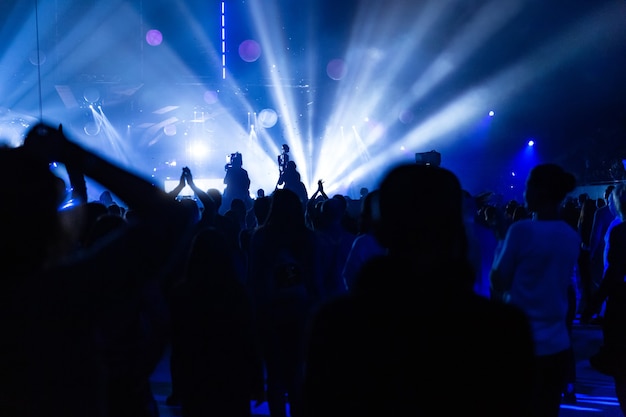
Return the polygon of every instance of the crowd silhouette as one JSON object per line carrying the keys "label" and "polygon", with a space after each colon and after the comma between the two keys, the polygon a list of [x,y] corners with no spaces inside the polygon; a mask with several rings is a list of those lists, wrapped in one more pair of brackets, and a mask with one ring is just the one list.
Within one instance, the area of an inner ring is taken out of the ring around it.
{"label": "crowd silhouette", "polygon": [[[7,183],[2,190],[0,247],[3,253],[0,321],[4,332],[0,345],[0,416],[6,416],[159,417],[149,377],[168,351],[172,388],[166,404],[180,407],[183,416],[250,416],[252,405],[267,402],[271,417],[295,417],[430,414],[418,404],[445,402],[445,415],[518,416],[558,416],[561,401],[576,402],[571,326],[576,313],[586,322],[599,321],[604,329],[604,345],[592,365],[613,377],[622,408],[626,402],[625,226],[626,192],[623,184],[609,190],[602,201],[568,198],[577,179],[556,164],[536,165],[528,176],[523,202],[492,203],[487,195],[471,197],[453,171],[437,166],[406,163],[390,167],[377,189],[362,188],[358,201],[340,194],[326,195],[322,179],[310,197],[284,144],[276,189],[250,197],[250,180],[238,152],[226,167],[225,190],[199,189],[188,166],[182,168],[178,185],[169,193],[74,142],[59,128],[40,123],[29,131],[21,147],[0,149],[0,168]],[[88,200],[86,177],[106,188],[97,201]],[[67,167],[68,183],[51,172],[53,161]],[[482,375],[482,384],[467,384],[467,375]],[[194,198],[178,197],[187,184],[194,192]]]}

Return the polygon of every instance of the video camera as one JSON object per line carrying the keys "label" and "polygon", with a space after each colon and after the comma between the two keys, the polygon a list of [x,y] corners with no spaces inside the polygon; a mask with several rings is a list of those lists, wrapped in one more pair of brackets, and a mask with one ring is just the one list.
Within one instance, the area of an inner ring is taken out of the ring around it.
{"label": "video camera", "polygon": [[234,152],[236,153],[231,153],[227,158],[227,162],[225,166],[226,171],[233,167],[242,167],[243,163],[242,162],[242,154],[238,152]]}
{"label": "video camera", "polygon": [[426,152],[416,153],[415,156],[417,164],[423,165],[427,165],[440,166],[441,164],[441,154],[433,149],[432,151]]}

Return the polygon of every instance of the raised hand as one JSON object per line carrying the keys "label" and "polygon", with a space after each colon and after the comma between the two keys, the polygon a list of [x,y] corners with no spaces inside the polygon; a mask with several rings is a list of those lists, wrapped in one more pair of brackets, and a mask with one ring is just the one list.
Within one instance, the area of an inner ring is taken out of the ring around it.
{"label": "raised hand", "polygon": [[187,167],[183,167],[183,175],[184,175],[186,179],[188,184],[193,184],[193,179],[192,174],[189,168]]}

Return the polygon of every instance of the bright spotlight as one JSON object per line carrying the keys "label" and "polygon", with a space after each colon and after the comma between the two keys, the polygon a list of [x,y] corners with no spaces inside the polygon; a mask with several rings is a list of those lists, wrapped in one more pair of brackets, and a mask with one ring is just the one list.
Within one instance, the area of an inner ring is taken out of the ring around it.
{"label": "bright spotlight", "polygon": [[196,141],[190,145],[189,152],[194,158],[202,158],[209,154],[209,148],[203,143],[199,141]]}
{"label": "bright spotlight", "polygon": [[535,143],[534,140],[533,141],[532,139],[528,141],[528,146],[530,147],[534,146]]}
{"label": "bright spotlight", "polygon": [[492,117],[496,114],[495,113],[494,111],[489,111],[489,113],[488,113],[490,117]]}

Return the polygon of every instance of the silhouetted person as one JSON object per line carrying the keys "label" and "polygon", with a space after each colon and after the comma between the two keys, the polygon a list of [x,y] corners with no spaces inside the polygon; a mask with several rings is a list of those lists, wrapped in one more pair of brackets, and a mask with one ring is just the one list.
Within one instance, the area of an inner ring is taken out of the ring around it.
{"label": "silhouetted person", "polygon": [[356,235],[347,230],[343,225],[342,221],[345,211],[345,202],[338,198],[333,197],[324,201],[321,208],[319,225],[316,227],[315,232],[322,242],[324,257],[323,263],[325,267],[324,277],[322,283],[323,298],[334,297],[342,294],[347,291],[347,285],[343,278],[343,273],[344,267]]}
{"label": "silhouetted person", "polygon": [[249,272],[248,285],[252,297],[260,344],[267,375],[267,399],[271,417],[286,417],[286,404],[288,401],[292,416],[299,416],[303,363],[303,337],[305,326],[312,309],[319,298],[320,263],[318,262],[319,242],[314,232],[305,226],[303,208],[297,196],[290,190],[277,189],[271,196],[271,204],[266,221],[253,232],[250,242]]}
{"label": "silhouetted person", "polygon": [[289,146],[287,144],[283,144],[281,149],[282,149],[281,153],[277,158],[278,165],[279,169],[279,175],[282,175],[286,169],[288,164],[290,160],[289,152],[290,150]]}
{"label": "silhouetted person", "polygon": [[564,387],[569,382],[573,381],[572,374],[575,370],[569,324],[571,320],[569,316],[573,310],[571,297],[575,282],[575,268],[579,256],[581,239],[575,228],[563,216],[561,205],[567,194],[575,188],[576,178],[556,164],[539,164],[532,169],[526,181],[524,196],[526,206],[533,218],[515,221],[509,228],[500,251],[495,256],[491,277],[492,295],[523,310],[529,318],[534,340],[536,379],[537,384],[533,397],[532,416],[558,416]]}
{"label": "silhouetted person", "polygon": [[186,268],[186,279],[173,292],[171,308],[172,312],[172,349],[177,359],[178,370],[176,391],[180,399],[183,417],[208,416],[251,416],[250,402],[253,398],[262,399],[264,390],[262,364],[256,338],[250,297],[237,272],[236,259],[221,234],[214,229],[208,228],[199,232],[193,241]]}
{"label": "silhouetted person", "polygon": [[594,292],[591,267],[590,246],[590,241],[595,212],[597,210],[596,201],[592,199],[586,199],[583,203],[580,211],[580,215],[578,223],[578,231],[581,237],[581,250],[578,262],[578,273],[580,284],[579,286],[581,295],[580,300],[580,311],[584,310]]}
{"label": "silhouetted person", "polygon": [[[153,416],[157,409],[149,388],[149,376],[160,359],[163,340],[155,333],[125,327],[137,318],[127,314],[126,305],[140,306],[148,319],[143,324],[155,325],[149,312],[162,308],[159,296],[151,297],[149,292],[160,287],[162,277],[181,255],[179,248],[190,236],[192,221],[178,203],[143,179],[111,163],[67,140],[59,130],[38,124],[29,133],[22,148],[0,150],[0,168],[3,178],[11,178],[2,188],[0,249],[4,255],[0,270],[2,281],[0,319],[3,335],[0,345],[0,416],[48,416],[52,413],[69,417],[122,415]],[[66,184],[49,170],[50,162],[57,162],[92,179],[113,192],[136,211],[136,217],[105,238],[95,240],[85,250],[64,252],[65,228],[80,227],[75,223],[61,223],[58,208]],[[114,393],[111,389],[120,363],[127,364],[127,375],[122,380],[127,391]],[[125,413],[117,413],[115,393],[126,395]]]}
{"label": "silhouetted person", "polygon": [[376,238],[375,233],[374,205],[379,193],[378,189],[369,192],[363,197],[360,215],[358,221],[358,234],[355,239],[347,257],[342,273],[343,279],[349,291],[353,288],[355,280],[364,264],[372,258],[378,256],[384,255],[387,251],[379,242]]}
{"label": "silhouetted person", "polygon": [[225,166],[226,173],[224,180],[225,188],[222,197],[222,203],[219,209],[219,213],[223,215],[230,209],[231,202],[235,199],[240,199],[245,203],[246,209],[250,209],[252,206],[252,202],[249,189],[250,185],[250,180],[247,172],[243,167],[242,154],[237,152],[230,155],[230,163]]}
{"label": "silhouetted person", "polygon": [[[590,264],[592,287],[592,294],[596,292],[600,285],[604,275],[605,267],[605,244],[607,237],[608,228],[617,216],[611,208],[613,203],[610,201],[612,192],[616,186],[610,185],[605,188],[604,199],[607,204],[602,207],[598,208],[594,214],[594,218],[589,238]],[[603,312],[601,308],[597,313],[599,318],[603,317]]]}
{"label": "silhouetted person", "polygon": [[304,208],[308,200],[308,194],[305,186],[301,179],[300,173],[297,170],[297,166],[294,161],[289,160],[285,168],[280,174],[277,185],[277,189],[280,188],[289,189],[297,195]]}
{"label": "silhouetted person", "polygon": [[626,283],[623,279],[626,275],[626,224],[624,220],[626,216],[626,187],[622,182],[613,189],[608,205],[613,208],[618,219],[609,230],[606,251],[606,268],[600,285],[596,293],[592,297],[588,307],[581,318],[582,322],[588,322],[594,314],[599,312],[602,305],[606,303],[604,318],[602,322],[603,344],[599,352],[590,358],[590,362],[593,368],[612,377],[615,385],[615,391],[622,413],[626,414]]}
{"label": "silhouetted person", "polygon": [[[462,193],[458,179],[449,171],[433,166],[412,164],[395,167],[387,174],[382,182],[374,216],[379,225],[376,230],[376,237],[389,252],[386,256],[373,258],[361,269],[350,295],[333,300],[320,308],[312,323],[305,374],[304,408],[306,416],[415,415],[418,404],[437,404],[444,415],[527,416],[532,383],[532,341],[527,319],[519,309],[489,300],[473,293],[474,274],[467,258],[467,243],[462,212]],[[469,375],[481,375],[481,384],[460,383]]]}

